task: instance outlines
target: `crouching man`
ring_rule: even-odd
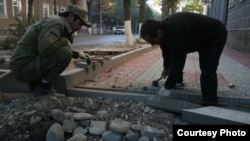
[[[33,92],[35,96],[45,96],[51,94],[51,87],[53,82],[65,69],[69,64],[72,58],[80,58],[84,60],[89,64],[91,63],[89,55],[84,53],[71,50],[69,44],[73,42],[73,38],[72,34],[77,31],[81,29],[82,26],[90,27],[91,25],[87,20],[87,13],[83,9],[79,7],[74,5],[70,5],[65,12],[61,13],[57,16],[46,17],[37,22],[29,28],[26,32],[18,42],[14,52],[10,60],[9,66],[15,77],[18,81],[23,82],[28,84],[29,89]]]

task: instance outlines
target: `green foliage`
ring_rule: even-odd
[[[0,45],[3,46],[3,49],[11,49],[15,48],[16,45],[18,41],[24,34],[29,27],[30,25],[28,23],[28,19],[24,18],[17,16],[19,17],[15,17],[15,20],[16,22],[9,25],[8,32],[9,32],[9,36],[2,42],[1,43]],[[32,20],[32,24],[36,22],[38,19],[38,17],[34,17],[36,16],[32,17],[31,22]]]
[[[199,0],[191,0],[187,2],[189,3],[183,8],[183,11],[188,12],[193,12],[202,13],[203,9],[202,5],[199,4]]]
[[[135,38],[134,41],[134,43],[140,43],[140,38]]]

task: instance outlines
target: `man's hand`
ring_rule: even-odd
[[[69,40],[67,41],[71,43],[69,44],[73,44],[73,36],[71,35],[64,35],[61,37],[66,38]]]
[[[163,85],[162,88],[158,91],[157,95],[160,97],[166,97],[170,96],[170,90],[166,89]]]
[[[91,62],[90,55],[86,53],[79,52],[79,58],[83,60],[87,60],[86,61],[88,65],[92,63]]]
[[[167,69],[163,69],[161,76],[165,79],[168,75],[169,74],[169,70]]]

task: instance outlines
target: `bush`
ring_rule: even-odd
[[[23,18],[19,16],[17,17],[15,17],[16,23],[10,24],[8,30],[10,35],[6,38],[5,39],[2,43],[1,41],[0,47],[1,45],[5,50],[9,49],[13,49],[15,48],[18,41],[24,34],[29,27],[30,25],[28,24],[28,20],[25,18]],[[32,17],[31,22],[32,20],[32,24],[36,22],[38,19],[38,17],[34,17],[36,16]],[[24,15],[23,17],[25,17]]]
[[[2,46],[4,50],[13,49],[14,49],[18,41],[19,40],[15,37],[13,36],[9,36],[6,38],[5,39],[1,44],[1,46]]]

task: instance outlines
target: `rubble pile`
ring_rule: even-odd
[[[41,98],[37,98],[31,96],[15,99],[1,99],[0,108],[1,115],[0,116],[0,140],[3,141],[30,141],[28,140],[35,141],[88,141],[167,141],[172,140],[172,124],[189,124],[184,121],[182,121],[180,116],[175,114],[153,108],[146,105],[142,102],[136,101],[129,99],[90,98],[86,97],[82,98],[78,97],[48,96]]]

